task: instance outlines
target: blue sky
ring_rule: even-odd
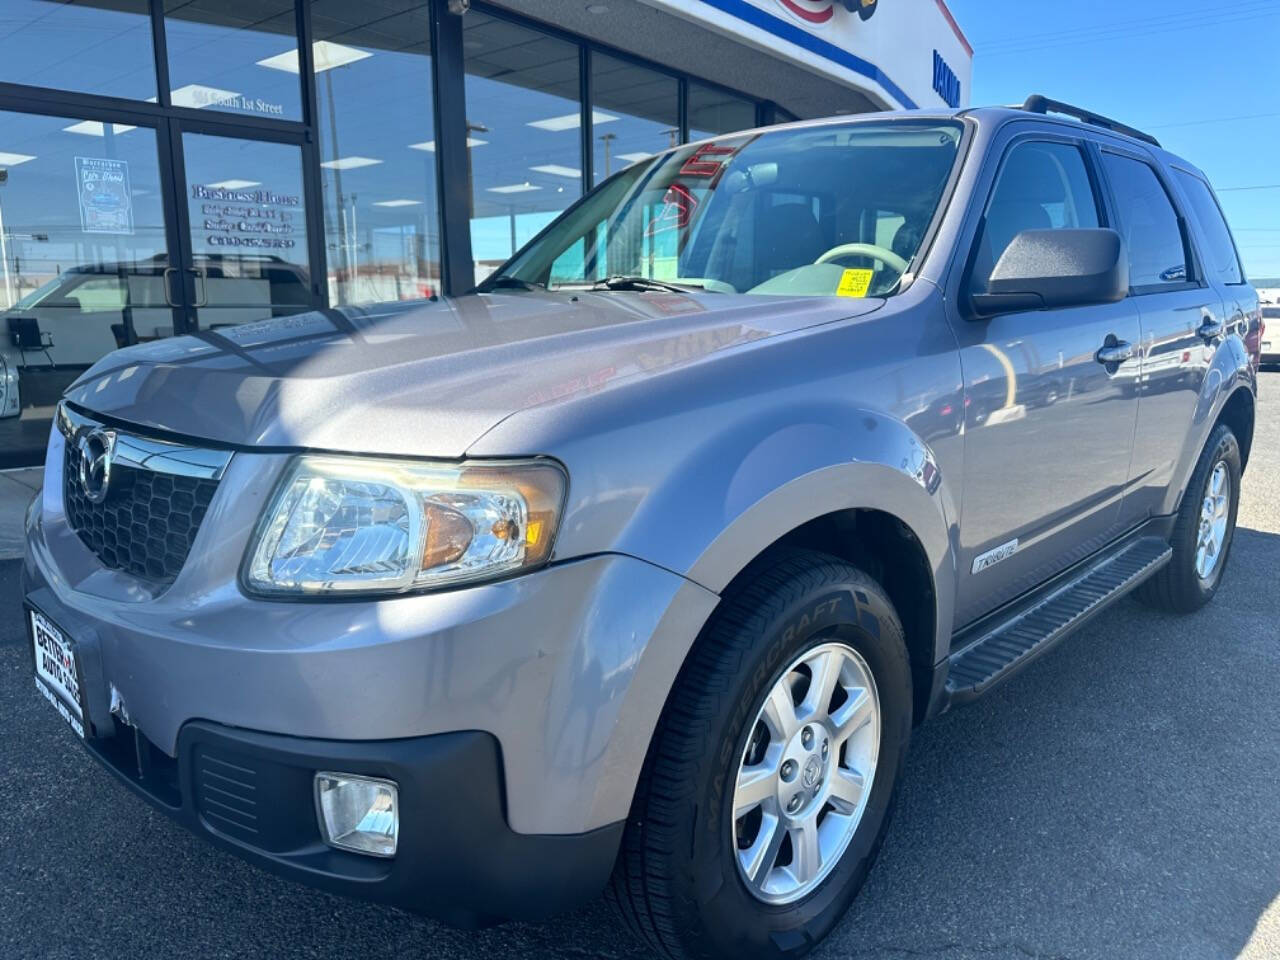
[[[1207,173],[1218,192],[1251,278],[1280,277],[1280,11],[1280,0],[1014,0],[948,0],[949,6],[975,50],[970,105],[1020,102],[1032,92],[1079,104],[1152,133],[1167,149],[1184,156]],[[1272,189],[1230,189],[1270,185]]]

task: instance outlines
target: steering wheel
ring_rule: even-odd
[[[851,255],[860,255],[874,259],[892,268],[900,274],[907,272],[909,262],[889,249],[870,243],[853,242],[838,245],[830,249],[817,258],[813,263],[820,264]]]

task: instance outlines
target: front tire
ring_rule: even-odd
[[[1149,606],[1175,613],[1192,613],[1207,604],[1216,593],[1226,566],[1236,524],[1242,469],[1239,444],[1230,426],[1221,423],[1213,431],[1194,470],[1176,517],[1171,542],[1173,558],[1158,574],[1140,586],[1136,592],[1137,598]]]
[[[797,551],[775,556],[748,572],[723,602],[689,657],[667,702],[646,761],[608,896],[632,930],[661,954],[678,960],[728,957],[756,960],[801,957],[821,941],[845,912],[864,881],[883,841],[913,722],[911,678],[901,623],[883,588],[863,572],[826,554]]]

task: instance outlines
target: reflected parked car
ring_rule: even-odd
[[[142,261],[88,265],[69,268],[22,298],[3,314],[2,328],[7,335],[0,344],[0,417],[15,417],[35,402],[33,394],[50,394],[49,407],[86,368],[117,348],[174,336],[174,300],[175,270],[170,269],[167,256],[161,255]],[[311,296],[305,271],[274,256],[215,255],[201,255],[194,260],[196,305],[200,327],[213,330],[295,312],[311,306]]]
[[[1260,354],[1262,366],[1280,364],[1280,306],[1271,307],[1262,307],[1263,327],[1261,333]]]

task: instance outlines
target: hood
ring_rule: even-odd
[[[884,303],[880,299],[795,298],[691,293],[519,292],[469,295],[450,300],[322,310],[143,344],[112,353],[88,371],[67,390],[67,399],[86,410],[141,426],[232,445],[456,458],[491,427],[512,413],[708,359],[723,351],[813,325],[871,312]]]

